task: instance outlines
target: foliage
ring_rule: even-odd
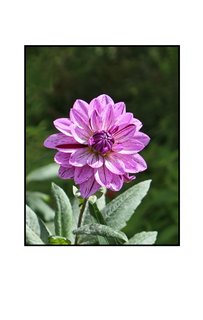
[[[150,184],[150,181],[145,181],[127,190],[124,195],[122,193],[116,200],[112,201],[113,205],[109,204],[103,207],[102,211],[98,210],[97,199],[96,197],[96,202],[87,200],[83,201],[81,212],[85,213],[81,226],[76,227],[72,216],[79,216],[78,213],[79,201],[76,196],[75,198],[77,202],[75,204],[71,205],[68,197],[60,187],[53,183],[52,184],[52,194],[55,201],[55,214],[54,223],[56,235],[53,235],[49,229],[33,211],[30,207],[26,206],[26,244],[46,245],[68,245],[73,244],[90,245],[94,244],[105,245],[133,245],[149,245],[154,244],[156,240],[157,232],[144,232],[134,235],[129,241],[125,233],[119,230],[122,228],[122,223],[120,226],[118,223],[122,215],[122,221],[129,221],[129,214],[128,210],[122,210],[128,205],[131,209],[131,215],[133,214],[138,205],[146,194]],[[114,216],[115,224],[111,225],[112,223],[111,219],[107,219],[113,215]],[[81,235],[86,235],[85,237],[81,237]],[[130,196],[134,193],[134,197]],[[86,210],[82,209],[86,206]],[[89,216],[89,220],[85,218]]]
[[[124,185],[121,192],[115,192],[107,191],[106,196],[107,204],[128,188],[144,180],[152,179],[153,183],[149,196],[142,201],[142,206],[136,209],[136,215],[132,216],[122,231],[126,234],[129,239],[136,233],[140,233],[144,230],[148,231],[157,230],[159,234],[156,244],[178,244],[178,147],[179,143],[178,128],[178,47],[26,47],[26,175],[32,171],[48,164],[52,164],[55,152],[44,148],[43,143],[46,138],[54,132],[53,121],[58,118],[68,116],[71,107],[76,99],[81,99],[88,101],[104,92],[113,98],[115,102],[124,101],[127,107],[127,111],[132,112],[134,116],[142,121],[144,132],[150,136],[151,140],[146,149],[141,152],[148,165],[148,169],[144,172],[138,174],[136,181]],[[50,196],[46,200],[38,196],[37,202],[30,200],[30,194],[27,195],[29,205],[42,201],[49,206],[52,211],[52,216],[48,217],[44,206],[40,213],[39,205],[35,204],[33,209],[46,224],[53,230],[53,215],[54,201],[51,197],[50,186],[51,180],[66,191],[71,202],[75,201],[72,192],[73,180],[60,180],[57,176],[41,181],[28,181],[27,186],[28,192],[40,192]]]

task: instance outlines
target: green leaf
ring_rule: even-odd
[[[48,236],[51,234],[47,227],[45,225],[37,215],[32,210],[29,206],[26,205],[26,244],[42,244],[48,243]]]
[[[151,245],[155,243],[157,238],[158,232],[156,231],[147,232],[143,231],[143,232],[135,234],[125,245],[131,245],[129,244],[140,245]]]
[[[69,199],[63,189],[62,189],[58,186],[52,182],[52,186],[51,189],[55,202],[55,212],[56,212],[54,221],[55,225],[56,235],[64,237],[69,239],[72,241],[73,236],[72,235],[72,208]]]
[[[72,218],[72,231],[76,229],[78,224],[78,221],[80,213],[79,200],[78,198],[74,197],[72,201],[72,209],[73,213]],[[76,242],[75,241],[75,236],[72,232],[72,243]]]
[[[114,237],[119,238],[125,241],[128,241],[128,239],[126,235],[122,232],[121,231],[117,231],[107,226],[99,224],[88,224],[73,231],[74,234],[80,234],[95,235],[99,235],[105,237]]]
[[[54,219],[55,213],[53,209],[42,200],[43,199],[45,199],[45,197],[40,194],[42,193],[36,192],[26,192],[26,202],[33,211],[40,215],[40,216],[43,220],[44,221],[49,222],[47,221],[51,221]]]
[[[32,171],[27,175],[26,180],[27,183],[31,181],[43,181],[48,179],[52,179],[58,177],[58,175],[59,165],[55,163],[51,163],[51,164],[46,165]]]
[[[138,207],[142,200],[146,195],[148,191],[150,186],[151,180],[147,180],[145,181],[137,184],[132,187],[117,197],[113,200],[104,208],[101,211],[107,223],[107,225],[112,227],[116,230],[120,230],[124,227],[126,226],[126,222],[130,219],[134,212],[137,207]]]
[[[72,242],[68,239],[64,237],[56,236],[49,236],[49,243],[47,244],[54,245],[70,245],[71,243]]]

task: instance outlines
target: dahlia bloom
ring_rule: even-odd
[[[136,176],[129,176],[129,173],[137,173],[145,170],[147,166],[143,158],[138,154],[149,142],[150,138],[145,134],[139,131],[143,124],[138,120],[134,118],[132,113],[126,112],[126,105],[122,102],[115,103],[108,95],[101,95],[91,101],[90,104],[82,100],[76,100],[70,112],[70,118],[61,118],[54,121],[54,125],[61,132],[52,135],[47,138],[44,143],[45,147],[58,150],[54,158],[55,162],[60,165],[59,172],[60,179],[74,179],[75,183],[80,185],[80,190],[82,198],[87,198],[96,193],[101,186],[107,187],[109,190],[117,191],[121,189],[124,182],[131,182]]]

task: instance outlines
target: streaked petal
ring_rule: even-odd
[[[62,133],[55,133],[57,134],[53,134],[48,137],[44,142],[44,146],[48,148],[55,149],[56,149],[56,145],[57,145],[59,140],[63,138],[65,135]]]
[[[91,178],[84,182],[80,184],[80,190],[82,198],[87,198],[94,194],[99,190],[100,186],[96,180],[95,179],[94,174]]]
[[[76,167],[75,169],[74,176],[74,180],[76,184],[80,184],[87,180],[94,175],[94,169],[92,168],[87,165],[86,165],[82,167]]]
[[[109,155],[105,157],[105,165],[112,173],[119,174],[124,174],[125,172],[125,167],[123,163],[116,155],[116,154],[111,153],[110,155],[109,153]]]
[[[81,115],[82,114],[87,120],[88,118],[88,114],[89,104],[86,102],[80,99],[76,100],[73,106],[73,109],[75,109],[79,111]]]
[[[66,168],[72,168],[72,165],[70,165],[69,161],[71,154],[69,153],[57,152],[54,158],[55,162],[60,165],[61,165]]]
[[[86,146],[79,143],[71,136],[67,136],[63,135],[63,138],[59,140],[56,146],[56,149],[62,152],[71,153],[77,150],[77,149],[86,147]]]
[[[59,177],[63,179],[73,179],[74,177],[74,172],[75,168],[74,167],[70,168],[66,168],[62,166],[59,168]]]
[[[97,131],[102,129],[103,123],[102,119],[99,113],[95,110],[93,110],[93,111],[90,118],[90,124],[93,132]]]
[[[137,164],[137,172],[141,172],[147,169],[147,165],[144,159],[143,158],[140,154],[135,154],[134,153],[133,158],[136,162]]]
[[[135,125],[131,124],[129,125],[128,125],[123,128],[114,134],[114,138],[116,139],[116,142],[122,143],[127,140],[128,140],[132,137],[133,137],[134,134],[136,129]]]
[[[55,127],[60,131],[66,135],[70,136],[72,135],[71,132],[70,128],[69,128],[72,123],[70,120],[71,119],[65,118],[60,118],[58,119],[57,119],[53,122]]]
[[[92,155],[91,153],[87,159],[87,163],[90,167],[94,168],[98,168],[102,166],[104,161],[102,156],[98,154],[92,153]]]
[[[124,148],[123,144],[121,143],[115,143],[112,147],[112,151],[115,152],[119,152],[123,150]]]
[[[120,115],[116,120],[116,125],[120,125],[119,126],[123,124],[131,124],[131,123],[133,119],[133,114],[131,113],[124,113]]]
[[[112,105],[111,104],[107,105],[104,109],[102,114],[103,124],[102,129],[108,131],[108,129],[112,127],[114,125],[115,121],[114,110]]]
[[[88,158],[90,153],[89,152],[89,148],[87,147],[85,148],[79,149],[71,155],[70,160],[69,158],[69,163],[74,166],[79,167],[81,167],[87,164],[87,158]]]
[[[109,185],[112,179],[113,175],[113,173],[107,169],[105,165],[103,165],[103,166],[97,169],[95,169],[95,178],[98,183],[102,186],[104,186],[108,188]]]
[[[134,176],[129,176],[129,173],[125,173],[123,176],[124,180],[124,182],[128,183],[137,178]]]
[[[71,132],[76,141],[78,141],[80,143],[84,144],[88,144],[89,139],[91,135],[87,132],[85,131],[87,130],[78,127],[74,125],[71,125],[70,130],[71,128]]]
[[[143,125],[138,119],[134,118],[133,119],[132,123],[136,126],[136,131],[139,131],[142,127]]]
[[[126,106],[124,102],[119,102],[115,104],[114,103],[114,108],[116,117],[118,117],[122,114],[126,113]]]
[[[113,191],[118,191],[122,188],[124,180],[123,177],[124,176],[113,174],[112,180],[108,188]]]
[[[134,155],[124,154],[119,153],[119,157],[123,164],[125,168],[125,172],[132,173],[137,173],[138,171],[137,163],[133,156],[135,155],[133,154]]]
[[[122,154],[131,154],[136,153],[140,151],[144,148],[144,144],[142,143],[138,140],[134,138],[131,138],[131,139],[124,142],[123,143],[123,149],[119,152]]]
[[[133,135],[133,139],[137,139],[138,140],[145,146],[149,143],[150,139],[150,137],[144,133],[142,132],[135,132],[134,137]]]
[[[102,111],[105,106],[110,103],[114,104],[114,102],[111,97],[110,97],[107,95],[103,94],[94,99],[90,102],[90,106],[94,109],[98,111],[98,112],[100,115]]]
[[[71,109],[70,112],[70,118],[73,123],[78,127],[86,130],[86,132],[91,132],[89,128],[89,118],[80,113],[77,109]]]

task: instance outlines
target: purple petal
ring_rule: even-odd
[[[151,138],[147,135],[141,132],[135,132],[134,137],[133,135],[133,139],[137,139],[138,140],[145,146],[149,143],[150,139]]]
[[[122,151],[124,147],[122,143],[115,143],[112,148],[112,151],[117,152],[118,152]]]
[[[82,167],[76,167],[75,169],[74,176],[74,180],[76,184],[80,184],[87,180],[94,175],[94,169],[92,168],[87,165],[86,165]]]
[[[91,178],[84,182],[80,184],[80,189],[81,195],[83,198],[87,198],[94,194],[99,190],[100,186],[96,180],[95,179],[94,174]]]
[[[134,176],[129,176],[129,173],[125,173],[123,176],[124,180],[124,182],[128,183],[137,178]]]
[[[103,162],[103,158],[102,156],[98,154],[92,153],[92,155],[91,153],[87,159],[87,163],[90,167],[94,168],[98,168],[102,166],[104,161]]]
[[[48,137],[44,142],[44,146],[48,148],[55,149],[56,149],[56,145],[58,144],[58,141],[64,137],[64,134],[62,133],[55,133],[57,134],[53,134]]]
[[[114,103],[114,108],[116,117],[118,117],[122,114],[126,113],[126,104],[125,106],[124,102],[119,102],[115,104]]]
[[[90,122],[93,132],[97,131],[102,129],[102,125],[103,125],[102,119],[99,113],[95,110],[93,110],[93,111],[90,118]]]
[[[119,157],[123,164],[124,164],[125,168],[125,172],[132,173],[137,173],[138,171],[138,169],[136,159],[134,159],[134,154],[132,155],[127,154],[123,154],[119,153]]]
[[[115,154],[112,153],[107,156],[106,155],[105,161],[105,165],[112,173],[119,174],[124,174],[125,172],[125,167],[123,163]]]
[[[144,148],[144,144],[139,141],[139,140],[132,138],[128,141],[123,142],[123,149],[119,152],[122,154],[131,154],[136,153],[140,151]]]
[[[59,177],[63,179],[73,179],[74,177],[74,172],[75,168],[74,167],[70,168],[66,168],[61,166],[59,169]]]
[[[114,134],[114,138],[117,140],[115,141],[121,143],[123,142],[130,139],[134,134],[136,129],[135,125],[131,124],[129,125],[128,125],[120,130]]]
[[[122,126],[120,125],[124,124],[132,124],[133,118],[133,114],[131,113],[123,113],[125,114],[121,114],[116,120],[116,125]]]
[[[71,128],[71,132],[76,141],[78,141],[79,143],[86,144],[87,146],[90,136],[92,135],[84,129],[79,128],[74,125],[71,125],[70,130]]]
[[[76,100],[73,106],[73,109],[77,110],[81,114],[87,119],[88,119],[88,111],[89,107],[88,103],[82,100],[78,99],[79,100]]]
[[[98,111],[98,112],[100,115],[102,111],[105,106],[110,103],[113,104],[114,104],[114,101],[107,95],[103,94],[94,99],[90,102],[90,106],[94,109]]]
[[[54,158],[55,162],[60,165],[61,165],[66,168],[72,168],[72,165],[70,165],[69,160],[71,155],[69,153],[57,152]]]
[[[112,179],[113,173],[106,168],[104,164],[103,166],[97,169],[95,169],[95,178],[96,180],[100,185],[108,188],[109,185]]]
[[[103,117],[102,116],[103,121],[103,125],[102,129],[108,131],[108,129],[112,127],[114,125],[115,121],[114,110],[112,105],[110,104],[106,106],[104,110],[102,115]]]
[[[59,118],[54,121],[54,126],[60,131],[66,135],[70,136],[72,135],[71,132],[70,128],[69,128],[72,123],[71,123],[70,119],[66,118]]]
[[[137,172],[141,172],[147,169],[147,165],[145,161],[142,157],[142,156],[138,154],[134,154],[133,157],[134,161],[135,160],[137,164]]]
[[[89,152],[89,148],[87,147],[85,148],[79,149],[71,155],[70,160],[69,158],[69,163],[74,166],[79,167],[81,167],[87,164],[87,158],[88,158],[90,154]]]
[[[132,123],[136,126],[136,131],[139,131],[142,127],[143,125],[138,119],[134,118],[133,119]]]
[[[79,112],[79,111],[75,109],[71,109],[70,114],[70,118],[73,123],[78,127],[86,130],[86,132],[91,132],[89,128],[89,118],[86,116],[85,116]]]
[[[113,174],[112,180],[108,188],[113,191],[118,191],[122,188],[124,180],[123,177],[124,176]]]
[[[63,138],[59,140],[56,146],[56,149],[62,152],[68,153],[72,153],[72,152],[77,150],[77,149],[86,147],[86,146],[79,143],[71,136],[67,136],[63,135]]]

